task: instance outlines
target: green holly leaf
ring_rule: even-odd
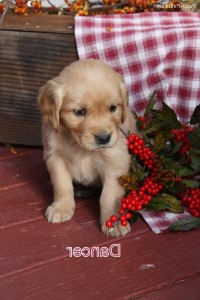
[[[178,121],[176,113],[164,102],[162,104],[162,109],[158,111],[159,110],[152,110],[152,116],[153,114],[152,120],[146,128],[145,127],[144,133],[149,134],[156,131],[156,132],[161,129],[164,131],[169,131],[173,129],[178,129],[182,127],[181,123]]]
[[[138,182],[138,181],[142,181],[146,176],[145,166],[142,166],[138,161],[135,156],[132,155],[131,158],[129,173],[129,175],[133,178]]]
[[[165,193],[161,193],[152,199],[146,207],[147,209],[157,211],[162,211],[166,210],[175,213],[183,213],[183,208],[180,201],[174,196]]]
[[[146,106],[144,116],[145,118],[148,117],[149,113],[150,114],[154,107],[156,102],[156,93],[158,92],[154,91],[151,96]]]
[[[139,132],[140,132],[144,129],[142,127],[143,123],[141,119],[139,118],[137,118],[136,121],[136,126]]]
[[[191,217],[184,218],[177,221],[170,225],[168,229],[171,231],[185,231],[196,228],[200,228],[200,218],[196,218],[191,216]]]
[[[169,126],[167,129],[169,130],[170,129],[178,129],[182,127],[181,123],[178,121],[177,116],[173,109],[171,109],[164,101],[163,103],[163,107],[161,113],[162,111],[162,118],[165,124]]]
[[[161,126],[160,122],[155,119],[153,119],[145,128],[143,131],[143,133],[147,135],[151,135],[152,133],[154,134],[155,132],[159,132],[158,131],[161,127]]]
[[[165,148],[167,142],[170,138],[172,134],[171,133],[170,131],[165,129],[166,130],[161,130],[158,132],[157,133],[154,139],[154,148],[156,152],[158,152]]]
[[[165,184],[167,191],[167,192],[172,193],[175,195],[177,195],[181,193],[185,192],[186,189],[184,184],[181,182],[174,182],[172,186],[166,185]]]
[[[192,150],[190,153],[191,165],[192,169],[193,167],[193,174],[197,174],[200,173],[200,154],[195,153],[197,154],[195,154]]]
[[[178,171],[178,176],[183,177],[190,176],[194,174],[194,170],[190,168],[182,166],[184,167],[180,168],[179,173]]]
[[[189,156],[196,156],[200,157],[200,150],[198,149],[191,149],[189,152]]]
[[[191,188],[198,188],[199,187],[199,183],[195,180],[191,179],[192,180],[188,179],[183,179],[182,182],[184,184],[188,187]]]
[[[175,173],[178,174],[180,170],[181,167],[179,163],[172,158],[171,157],[167,157],[163,155],[161,156],[160,157],[160,161],[164,164],[165,168],[166,169],[170,169],[174,170]]]
[[[200,123],[200,105],[198,105],[193,112],[192,117],[191,115],[190,123],[191,125],[195,125],[199,123]]]
[[[200,127],[199,127],[194,130],[188,133],[187,137],[188,137],[191,147],[195,148],[200,150]]]
[[[191,166],[193,170],[193,174],[199,174],[200,172],[200,151],[196,149],[193,149],[189,151],[189,155],[191,162]]]

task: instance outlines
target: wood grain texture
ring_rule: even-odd
[[[200,276],[198,273],[196,274],[190,278],[181,279],[181,280],[176,282],[172,285],[171,286],[167,286],[162,290],[162,294],[161,295],[160,290],[157,291],[142,297],[143,300],[167,300],[171,299],[182,300],[186,300],[190,299],[197,300],[199,299],[200,291]]]
[[[40,180],[47,174],[43,160],[42,153],[42,149],[32,149],[32,152],[29,148],[29,151],[25,152],[21,152],[7,156],[3,160],[3,157],[0,157],[0,168],[2,176],[0,176],[0,189],[3,190],[9,189],[18,184],[29,182],[29,181]]]
[[[21,15],[16,14],[9,10],[6,14],[1,27],[2,29],[7,30],[28,31],[28,32],[33,31],[37,32],[64,33],[73,34],[74,30],[74,17],[69,15],[54,15],[46,13],[40,14],[34,14],[30,12],[31,13],[27,16]]]
[[[7,14],[0,30],[0,104],[1,108],[0,113],[0,142],[16,144],[31,145],[41,145],[41,117],[36,103],[39,87],[43,85],[47,80],[55,76],[66,66],[78,58],[73,30],[73,18],[65,16],[60,17],[45,15],[39,16],[31,15],[27,17],[23,16],[17,16],[13,14]]]
[[[200,289],[200,249],[199,229],[183,233],[167,233],[159,235],[155,235],[141,218],[133,225],[131,233],[124,237],[114,238],[107,238],[100,232],[99,223],[99,209],[98,196],[86,199],[76,199],[76,211],[74,216],[70,221],[59,224],[52,224],[47,222],[44,216],[45,209],[51,203],[53,196],[51,185],[42,158],[42,153],[40,149],[22,148],[16,148],[16,154],[12,154],[9,149],[0,147],[0,171],[2,175],[0,182],[0,244],[0,298],[7,300],[30,299],[34,300],[39,299],[63,299],[74,300],[78,299],[99,300],[121,299],[164,300],[172,299],[181,300],[198,300]],[[109,247],[113,244],[121,244],[121,257],[70,257],[66,247]]]

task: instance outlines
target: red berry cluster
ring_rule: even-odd
[[[146,120],[143,116],[139,116],[138,119],[140,120],[141,124],[141,129],[144,130],[149,123],[150,122]]]
[[[144,141],[138,136],[132,133],[128,139],[128,147],[132,154],[138,155],[138,157],[148,169],[152,170],[154,174],[156,173],[158,169],[158,165],[156,160],[157,156],[149,147],[144,146]]]
[[[181,203],[184,205],[188,206],[188,211],[195,217],[200,217],[200,188],[189,188],[185,194],[181,196]]]
[[[106,221],[106,226],[109,228],[113,226],[115,222],[116,223],[119,219],[120,220],[122,225],[125,226],[126,226],[128,222],[127,223],[127,219],[130,219],[132,216],[132,214],[128,212],[126,214],[122,215],[121,215],[118,219],[116,215],[112,215],[110,218],[110,220]]]
[[[127,196],[122,199],[121,203],[121,207],[119,211],[120,217],[118,218],[114,215],[109,218],[111,219],[107,221],[106,224],[107,227],[112,227],[115,222],[119,220],[121,221],[121,225],[126,226],[128,222],[127,223],[127,219],[131,219],[132,215],[129,211],[137,211],[142,209],[144,205],[147,205],[151,201],[152,197],[160,192],[163,187],[162,183],[156,182],[156,176],[158,169],[158,164],[156,160],[157,156],[150,148],[145,146],[143,140],[138,136],[134,134],[131,134],[128,139],[128,147],[132,154],[136,154],[143,163],[150,171],[148,178],[146,178],[141,187],[137,190],[132,190]]]
[[[193,128],[187,124],[183,124],[181,129],[176,130],[172,130],[172,132],[174,136],[174,141],[177,143],[183,142],[182,143],[180,150],[180,154],[184,155],[185,153],[191,149],[191,147],[187,136],[189,132],[193,130]]]

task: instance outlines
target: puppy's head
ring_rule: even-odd
[[[127,91],[122,77],[106,64],[98,60],[88,59],[90,60],[81,60],[74,63],[64,69],[59,76],[48,81],[40,90],[38,101],[43,117],[44,121],[52,125],[55,131],[64,130],[82,147],[88,150],[92,150],[111,147],[117,142],[119,131],[119,125],[125,121],[128,101]]]

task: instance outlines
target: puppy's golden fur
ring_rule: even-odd
[[[44,156],[54,190],[54,202],[46,209],[46,216],[49,222],[57,223],[69,220],[73,215],[75,207],[73,188],[73,181],[81,183],[85,185],[92,185],[100,183],[102,186],[102,191],[100,199],[101,220],[101,228],[103,233],[107,233],[105,222],[112,214],[116,214],[120,206],[120,201],[124,194],[124,189],[120,185],[118,181],[120,175],[128,174],[130,159],[127,149],[126,139],[120,128],[127,132],[128,131],[135,132],[135,120],[128,108],[128,102],[127,91],[122,77],[106,64],[98,60],[88,59],[90,60],[81,60],[73,63],[67,67],[56,77],[46,83],[40,90],[38,101],[43,118],[43,134]],[[114,236],[123,235],[130,231],[130,226],[123,227],[119,224],[110,234]]]

